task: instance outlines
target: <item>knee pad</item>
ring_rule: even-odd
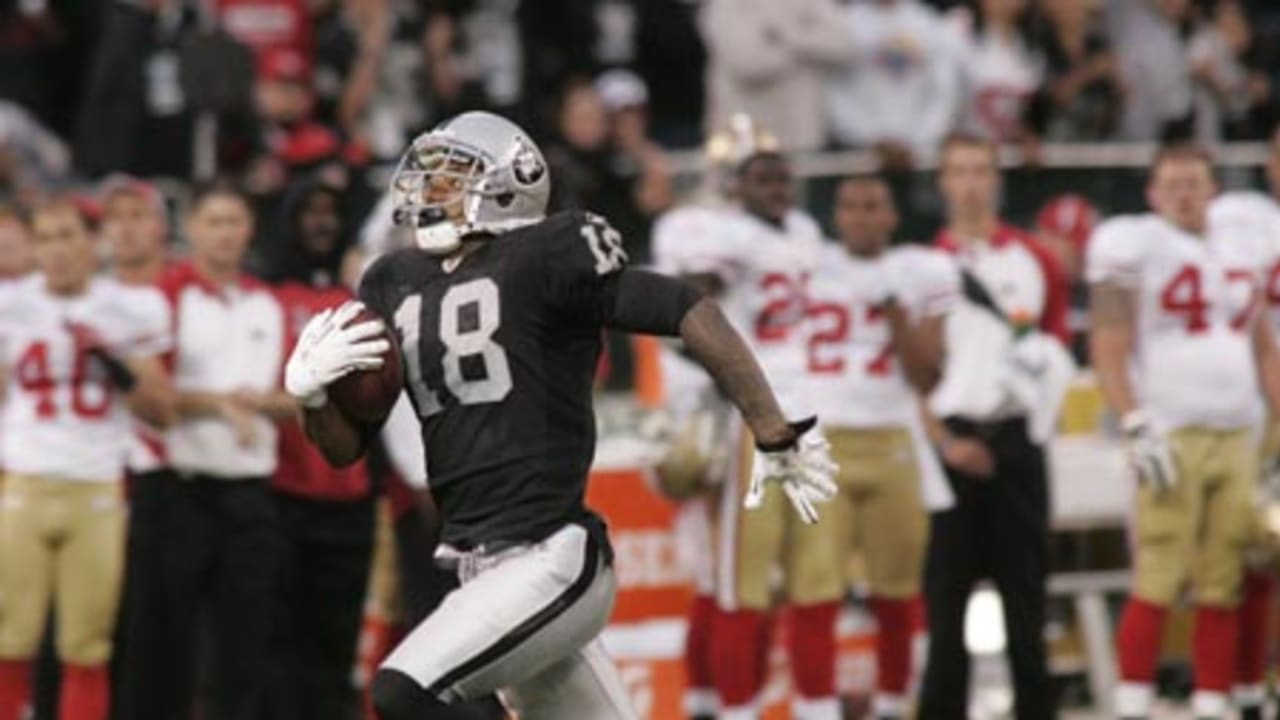
[[[451,720],[458,716],[451,714],[448,706],[404,673],[390,669],[385,668],[377,670],[370,687],[370,695],[379,720]]]

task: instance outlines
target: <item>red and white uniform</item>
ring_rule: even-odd
[[[223,288],[210,284],[191,264],[174,267],[160,283],[169,299],[175,316],[173,379],[177,391],[223,393],[239,390],[266,392],[280,387],[285,356],[285,317],[280,305],[268,287],[246,276]],[[247,446],[238,443],[232,426],[219,418],[184,419],[166,431],[166,448],[171,466],[180,471],[232,479],[270,476],[277,467],[277,424],[262,415],[254,417],[256,442]]]
[[[808,372],[819,386],[807,397],[825,425],[854,428],[906,426],[918,417],[917,394],[905,378],[892,352],[890,327],[884,314],[885,303],[892,297],[913,320],[947,315],[959,300],[959,278],[950,260],[934,250],[910,247],[895,248],[871,260],[854,257],[840,247],[825,247],[820,268],[809,284],[811,334],[808,346]]]
[[[824,242],[820,228],[808,214],[798,210],[789,211],[781,228],[773,226],[739,209],[727,213],[723,230],[707,242],[706,252],[707,271],[718,274],[726,287],[720,302],[727,317],[747,341],[788,416],[796,418],[810,413],[803,406],[803,379],[808,363],[806,331],[807,284],[818,263]]]
[[[9,370],[2,416],[5,466],[8,472],[30,476],[96,482],[115,482],[121,478],[134,424],[130,413],[100,367],[79,347],[66,327],[67,322],[83,323],[97,332],[112,352],[125,357],[155,356],[170,350],[170,314],[163,296],[151,289],[127,287],[107,278],[94,278],[83,295],[67,298],[48,293],[43,275],[32,275],[0,291],[0,362]]]
[[[1267,267],[1262,286],[1262,292],[1266,302],[1267,316],[1273,328],[1280,330],[1280,203],[1271,195],[1253,191],[1224,193],[1216,199],[1210,209],[1210,221],[1216,225],[1229,225],[1236,228],[1247,227],[1247,235],[1262,235],[1267,249]]]
[[[1110,282],[1136,291],[1136,348],[1132,369],[1139,402],[1165,430],[1194,426],[1218,429],[1242,428],[1258,421],[1259,388],[1249,327],[1256,310],[1269,257],[1267,237],[1234,218],[1212,216],[1205,237],[1194,236],[1153,215],[1116,217],[1099,226],[1089,246],[1086,277],[1090,283]]]

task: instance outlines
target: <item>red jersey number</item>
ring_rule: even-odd
[[[58,407],[54,395],[58,383],[51,372],[48,345],[43,340],[31,344],[21,355],[15,368],[18,385],[24,391],[34,394],[36,398],[36,417],[40,420],[51,420],[57,417]],[[77,349],[71,382],[71,411],[77,416],[88,419],[100,418],[107,414],[112,400],[112,389],[104,383],[95,381],[89,377],[90,355]]]
[[[757,340],[761,342],[781,342],[787,340],[792,330],[805,311],[805,286],[807,275],[797,279],[782,273],[768,273],[761,278],[760,289],[765,297],[765,304],[757,317],[755,325]]]
[[[833,355],[824,355],[822,347],[833,345],[838,346],[847,342],[852,331],[852,324],[849,311],[845,306],[829,303],[811,305],[808,310],[810,319],[821,329],[812,334],[808,343],[808,370],[815,374],[838,374],[846,369],[845,359],[838,351]],[[889,375],[893,366],[892,342],[887,342],[863,368],[866,373],[873,377]],[[868,307],[863,320],[868,324],[883,321],[884,313],[879,307]]]

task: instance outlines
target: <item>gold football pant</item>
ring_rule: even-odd
[[[1137,489],[1134,530],[1136,544],[1134,594],[1151,603],[1167,606],[1176,599],[1189,579],[1195,605],[1232,606],[1238,602],[1243,566],[1243,553],[1255,521],[1252,499],[1258,472],[1258,454],[1253,433],[1247,429],[1222,431],[1200,428],[1186,428],[1170,433],[1169,441],[1179,479],[1174,487],[1163,493],[1146,484]]]
[[[713,541],[716,545],[715,564],[717,605],[723,610],[765,610],[771,608],[775,588],[779,586],[786,601],[793,604],[806,605],[836,601],[842,597],[845,583],[841,564],[843,535],[835,503],[817,504],[820,520],[814,525],[805,524],[796,513],[779,486],[770,483],[760,508],[745,510],[742,503],[750,478],[754,449],[750,433],[742,429],[731,436],[740,438],[738,451],[730,462],[722,492],[712,518]]]
[[[76,482],[9,474],[4,480],[0,496],[0,659],[22,660],[36,656],[51,598],[56,612],[58,656],[62,661],[81,666],[101,665],[109,659],[123,570],[126,509],[119,482]]]
[[[909,431],[902,428],[848,429],[827,429],[833,457],[840,467],[839,476],[840,492],[833,515],[842,529],[842,568],[848,578],[851,565],[848,554],[856,547],[860,551],[866,582],[872,595],[892,599],[909,599],[919,594],[928,533],[928,518],[922,502],[917,454]]]

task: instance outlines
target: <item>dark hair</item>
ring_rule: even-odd
[[[1153,178],[1160,167],[1167,162],[1190,161],[1198,161],[1203,163],[1209,170],[1211,174],[1216,172],[1216,165],[1212,153],[1204,146],[1198,143],[1189,141],[1178,141],[1161,146],[1156,152],[1149,167],[1149,178]]]
[[[761,161],[774,160],[786,163],[786,156],[782,153],[775,150],[759,150],[752,153],[739,162],[736,171],[737,178],[743,178],[749,171],[752,166]]]
[[[229,197],[239,201],[246,209],[252,212],[252,204],[248,196],[240,186],[227,178],[217,178],[212,180],[201,182],[195,185],[191,193],[188,209],[189,213],[197,212],[207,201],[215,197]]]
[[[889,181],[886,175],[883,171],[872,171],[868,172],[860,172],[847,175],[840,179],[837,185],[837,192],[841,188],[848,184],[878,184],[886,187],[890,187]]]

